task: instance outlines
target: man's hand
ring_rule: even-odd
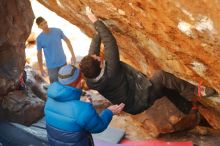
[[[98,20],[96,16],[92,13],[91,8],[87,6],[86,9],[86,14],[88,18],[89,18],[92,23],[96,22]]]
[[[92,103],[93,102],[91,96],[87,95],[86,96],[85,102]]]
[[[122,103],[118,105],[113,105],[108,107],[108,109],[112,111],[113,115],[116,115],[120,113],[123,109],[125,105],[126,104]]]
[[[75,56],[72,56],[71,59],[71,63],[72,65],[76,65],[76,60]]]

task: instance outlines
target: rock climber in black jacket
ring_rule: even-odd
[[[96,90],[107,99],[114,104],[125,103],[124,111],[131,114],[136,114],[141,112],[145,110],[151,106],[154,102],[156,100],[166,95],[182,112],[187,113],[191,110],[192,103],[183,96],[186,93],[190,98],[194,97],[198,90],[197,86],[195,86],[181,79],[180,79],[169,73],[161,70],[155,73],[152,78],[148,79],[148,77],[143,74],[124,62],[120,61],[118,48],[116,40],[112,34],[102,21],[98,20],[94,14],[92,13],[90,8],[86,8],[86,13],[88,17],[94,25],[97,32],[94,36],[91,43],[90,47],[89,54],[82,59],[80,63],[80,68],[85,78],[87,84],[90,89]],[[203,96],[208,96],[217,92],[214,89],[202,86],[201,88],[203,92],[201,92]],[[101,40],[104,45],[104,60],[101,59],[100,54],[100,48]]]

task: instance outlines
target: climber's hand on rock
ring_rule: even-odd
[[[91,8],[87,6],[86,9],[86,14],[88,18],[89,18],[92,23],[96,22],[98,20],[96,16],[92,13]]]

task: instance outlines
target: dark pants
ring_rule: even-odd
[[[48,69],[48,74],[50,82],[51,85],[52,83],[58,81],[58,73],[60,68],[66,65],[65,63],[63,66],[62,64],[62,66],[51,69]]]
[[[166,96],[171,102],[175,104],[177,108],[184,113],[188,113],[191,110],[192,104],[190,101],[190,99],[192,99],[195,94],[196,86],[193,85],[167,72],[161,70],[157,72],[156,72],[150,80],[152,83],[152,87],[151,87],[149,100],[151,105],[158,99],[164,96]]]

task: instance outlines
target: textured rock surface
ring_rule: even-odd
[[[111,126],[120,128],[125,129],[126,133],[126,138],[134,140],[139,140],[150,139],[153,137],[158,137],[160,134],[165,133],[171,133],[188,129],[192,129],[194,127],[198,124],[200,120],[198,115],[197,113],[192,111],[188,114],[186,115],[181,112],[175,107],[173,103],[172,103],[165,97],[164,97],[156,101],[154,105],[144,112],[140,114],[136,115],[131,115],[124,113],[119,116],[114,117],[112,123],[111,121]]]
[[[25,54],[24,50],[25,46],[25,41],[30,33],[34,17],[29,0],[22,0],[24,1],[16,0],[1,0],[0,5],[0,18],[1,16],[0,23],[1,26],[0,31],[0,81],[1,79],[0,86],[0,98],[1,100],[1,95],[6,95],[9,90],[14,88],[14,83],[18,78],[24,67],[25,61]]]
[[[4,98],[1,106],[4,113],[4,118],[5,120],[19,123],[30,126],[32,124],[42,118],[44,114],[43,115],[44,106],[44,102],[38,98],[38,97],[33,94],[26,94],[26,92],[17,90],[11,92],[6,96]]]
[[[19,83],[20,90],[15,90],[8,93],[7,95],[3,96],[3,97],[0,108],[0,121],[3,120],[10,121],[23,124],[28,126],[34,123],[43,117],[44,115],[43,108],[44,110],[44,102],[46,99],[46,89],[48,85],[42,78],[40,75],[35,72],[28,66],[26,66],[25,69],[26,73],[25,84],[23,84]]]
[[[213,0],[205,1],[207,0],[198,1],[182,0],[176,1],[170,0],[156,1],[148,0],[144,1],[138,0],[132,0],[128,1],[122,0],[118,1],[112,0],[64,0],[66,1],[58,0],[59,1],[51,0],[37,0],[47,7],[72,23],[78,26],[83,31],[90,36],[93,34],[93,29],[91,24],[85,16],[85,6],[90,6],[94,13],[104,21],[114,34],[120,47],[120,53],[123,59],[138,69],[145,73],[151,74],[155,69],[161,68],[176,75],[194,83],[198,83],[202,79],[204,84],[211,86],[220,91],[220,64],[220,53],[219,49],[220,45],[219,35],[220,27],[220,16],[219,12],[220,8],[220,1]]]
[[[165,97],[163,97],[155,102],[155,104],[143,113],[143,115],[141,119],[141,123],[143,123],[143,126],[147,128],[144,129],[152,129],[153,133],[158,134],[158,135],[161,133],[171,133],[177,131],[181,131],[186,129],[190,129],[196,126],[199,122],[199,118],[195,112],[190,112],[190,113],[186,115],[179,111],[175,105],[169,100]]]

